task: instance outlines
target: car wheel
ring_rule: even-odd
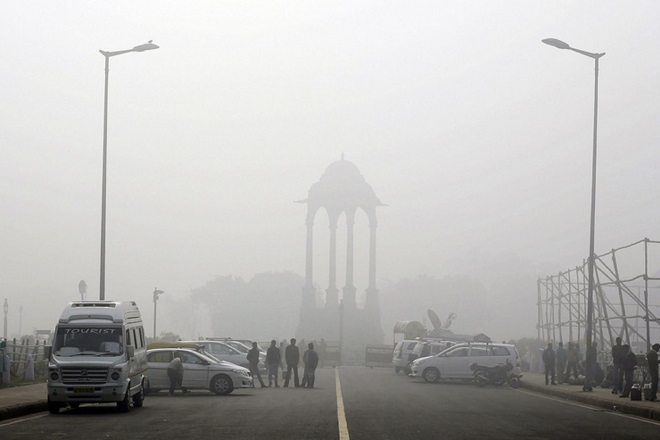
[[[121,413],[124,413],[129,412],[130,408],[130,384],[127,389],[126,394],[123,400],[119,402],[117,402],[117,411]]]
[[[435,368],[428,368],[423,371],[423,377],[426,382],[433,383],[438,381],[440,377],[440,375],[439,371]]]
[[[48,401],[48,409],[51,414],[58,414],[61,407],[61,404],[59,403],[51,402],[49,398]]]
[[[143,404],[145,396],[145,392],[144,383],[140,386],[140,389],[138,393],[134,395],[132,399],[134,407],[138,408],[143,406]]]
[[[210,387],[211,391],[218,395],[226,395],[230,394],[233,390],[233,383],[230,377],[226,375],[222,374],[217,376],[212,379]]]
[[[403,370],[406,375],[408,375],[412,373],[412,371],[411,367],[412,363],[408,363],[404,368]]]

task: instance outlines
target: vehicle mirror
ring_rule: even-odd
[[[127,355],[128,359],[130,359],[134,357],[135,353],[135,347],[131,345],[127,345],[126,350],[127,348]]]

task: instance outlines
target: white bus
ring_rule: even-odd
[[[145,396],[144,385],[147,368],[146,349],[146,339],[139,309],[134,302],[96,301],[70,302],[62,313],[53,336],[53,344],[48,353],[49,369],[47,382],[49,411],[54,414],[67,405],[75,409],[82,403],[101,403],[116,402],[118,411],[123,412],[129,411],[131,404],[135,407],[141,407]]]

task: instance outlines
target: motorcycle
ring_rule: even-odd
[[[479,386],[484,386],[490,384],[498,386],[508,383],[512,388],[517,388],[520,384],[521,375],[514,371],[514,367],[508,360],[506,364],[500,364],[491,367],[482,365],[475,363],[471,364],[470,368],[473,372],[473,376],[475,383]]]

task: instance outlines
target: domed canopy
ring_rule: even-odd
[[[374,192],[371,186],[367,183],[357,167],[342,157],[340,160],[333,162],[328,166],[318,182],[314,183],[309,191],[308,198],[299,202],[306,203],[314,210],[322,206],[334,210],[354,210],[361,207],[368,213],[373,213],[375,207],[383,205]]]

